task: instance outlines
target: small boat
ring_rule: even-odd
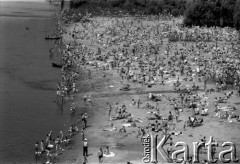
[[[52,67],[62,68],[63,64],[52,63]]]
[[[45,36],[45,40],[58,40],[62,37],[56,37],[58,36],[52,37],[47,36],[46,38]]]

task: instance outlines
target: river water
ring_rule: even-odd
[[[34,162],[34,145],[36,141],[41,141],[51,129],[55,137],[61,129],[66,132],[72,121],[69,114],[68,110],[61,111],[53,101],[56,99],[56,87],[60,77],[60,69],[51,67],[51,61],[49,58],[49,49],[54,46],[54,42],[45,40],[44,37],[53,32],[55,23],[52,17],[55,13],[57,7],[51,6],[47,1],[31,1],[25,2],[19,1],[11,1],[7,2],[0,0],[0,141],[0,163],[16,162],[21,163]]]

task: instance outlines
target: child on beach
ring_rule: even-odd
[[[104,154],[109,155],[110,154],[109,147],[107,146],[105,151]]]
[[[131,105],[133,106],[136,105],[136,102],[133,98],[132,101]]]
[[[83,164],[86,164],[88,161],[86,156],[85,155],[83,162]]]

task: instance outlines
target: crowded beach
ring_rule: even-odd
[[[239,38],[236,30],[231,28],[205,27],[195,27],[187,28],[182,25],[182,19],[169,16],[147,16],[137,17],[126,15],[122,17],[102,17],[92,16],[89,12],[84,19],[89,20],[71,24],[71,19],[62,11],[62,20],[56,20],[57,31],[63,45],[58,49],[63,65],[61,69],[61,80],[57,85],[57,98],[56,103],[64,110],[69,110],[70,116],[75,118],[75,123],[65,132],[58,132],[50,131],[42,140],[35,143],[35,152],[36,160],[47,163],[143,163],[143,138],[148,135],[169,136],[170,140],[166,144],[167,162],[159,156],[158,162],[173,163],[177,161],[170,158],[175,149],[174,144],[179,141],[184,141],[190,145],[194,142],[202,142],[206,144],[211,136],[221,145],[226,141],[230,141],[236,144],[236,156],[240,157],[239,143],[240,103],[240,60],[239,56],[240,48],[238,42]],[[201,163],[208,163],[206,150],[203,146],[200,156]],[[218,158],[218,152],[225,149],[216,146],[211,153],[211,159]],[[184,159],[183,163],[192,163],[191,153],[189,159]],[[192,146],[188,146],[191,151]]]

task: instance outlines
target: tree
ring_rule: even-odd
[[[236,27],[238,30],[240,27],[240,0],[194,0],[196,1],[192,1],[188,2],[191,4],[187,7],[187,10],[185,14],[184,22],[186,26],[196,25],[201,26],[206,26],[204,25],[211,26],[219,26],[226,27],[224,26]]]
[[[223,26],[229,26],[233,27],[233,17],[234,9],[236,2],[236,0],[223,0],[222,3],[222,14],[223,22]]]
[[[237,30],[240,30],[240,0],[237,0],[234,10],[234,14],[233,18],[234,26]]]

